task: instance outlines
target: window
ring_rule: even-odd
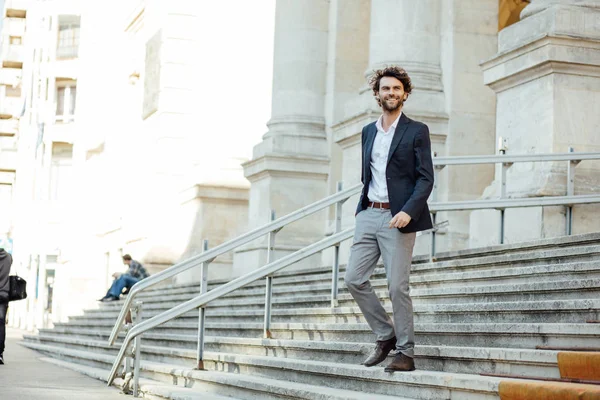
[[[75,58],[78,56],[78,52],[80,33],[80,20],[78,16],[60,16],[59,19],[58,38],[57,49],[57,59],[62,59]]]
[[[76,95],[77,91],[74,81],[65,82],[57,82],[56,107],[56,121],[60,121],[64,123],[72,122],[74,119],[76,104]]]
[[[58,142],[54,142],[52,146],[52,156],[50,170],[50,177],[49,194],[50,200],[60,200],[69,198],[72,185],[72,162],[73,148],[71,144]]]
[[[9,44],[14,45],[21,45],[22,43],[22,37],[18,36],[9,36]]]

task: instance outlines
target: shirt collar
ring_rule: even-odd
[[[378,131],[383,131],[381,132],[388,133],[383,129],[382,125],[383,113],[379,118],[376,123],[376,128],[377,126]],[[396,126],[397,127],[400,117],[401,119],[402,113],[402,111],[394,122],[393,122],[388,131],[395,131]]]

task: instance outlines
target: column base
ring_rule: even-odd
[[[178,219],[185,228],[181,230],[186,236],[180,238],[185,247],[182,251],[179,262],[202,253],[203,241],[207,238],[209,249],[213,248],[242,234],[246,229],[248,210],[248,201],[249,191],[248,187],[230,186],[219,186],[208,184],[197,184],[182,193],[181,209]],[[219,257],[209,265],[209,279],[232,279],[233,256],[229,253]],[[200,280],[201,265],[181,273],[175,277],[175,283],[187,283]]]

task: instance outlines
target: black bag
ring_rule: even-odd
[[[20,300],[27,298],[26,285],[26,281],[19,276],[13,275],[15,276],[9,276],[9,301],[13,301]]]

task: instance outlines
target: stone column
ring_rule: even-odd
[[[355,102],[360,99],[358,94],[365,84],[365,72],[368,66],[370,20],[371,0],[356,0],[349,2],[345,0],[331,0],[329,15],[329,39],[326,108],[325,116],[330,154],[330,162],[328,188],[329,194],[337,191],[337,182],[343,180],[344,188],[350,187],[350,182],[357,182],[361,176],[355,177],[343,176],[343,170],[351,167],[343,167],[348,161],[344,154],[342,143],[335,141],[335,128],[338,123],[346,119],[348,111],[355,112]],[[330,207],[327,222],[328,233],[333,232],[335,228],[335,207]],[[324,252],[323,265],[332,265],[334,250]],[[350,227],[354,222],[353,214],[349,212],[342,220],[343,227]],[[341,263],[347,262],[345,247],[343,245]],[[360,135],[353,135],[351,141],[360,140]],[[354,198],[346,203],[356,205],[356,198]],[[354,145],[344,142],[343,147],[351,147]],[[355,174],[360,174],[360,168],[356,168]]]
[[[442,151],[434,144],[439,156],[466,156],[488,154],[493,154],[495,139],[495,118],[496,98],[495,93],[483,84],[483,72],[480,66],[481,60],[488,59],[496,53],[498,28],[498,0],[480,0],[476,2],[467,2],[460,0],[442,2],[441,39],[441,64],[446,103],[449,120],[447,126],[447,138]],[[450,166],[439,171],[436,184],[438,189],[437,201],[464,201],[477,199],[485,188],[494,178],[494,169],[492,165],[484,165],[477,168],[470,166]],[[469,241],[470,212],[454,212],[437,213],[437,222],[448,221],[450,226],[439,231],[436,237],[436,251],[441,252],[467,248]],[[430,239],[428,234],[422,240]]]
[[[324,121],[328,35],[328,14],[329,2],[325,0],[277,0],[276,12],[272,106],[272,116],[262,142],[254,147],[252,160],[243,164],[245,177],[251,182],[249,202],[249,228],[255,228],[268,222],[271,208],[276,211],[277,216],[283,216],[322,198],[327,194],[328,152]],[[324,212],[286,227],[277,236],[277,258],[324,237]],[[234,254],[234,272],[241,273],[257,268],[264,263],[266,254],[266,238]]]
[[[407,70],[416,89],[404,107],[406,114],[429,124],[432,132],[445,133],[445,102],[441,77],[442,73],[440,65],[441,53],[440,26],[440,17],[441,3],[436,0],[413,1],[409,0],[371,0],[371,22],[368,75],[372,70],[393,64],[401,66]],[[380,109],[373,99],[369,89],[363,93],[366,101],[365,106],[380,115]]]
[[[361,144],[360,139],[363,126],[377,119],[382,112],[373,97],[371,89],[367,86],[366,79],[374,69],[394,64],[404,67],[411,77],[415,89],[403,109],[410,117],[427,123],[430,128],[434,150],[441,152],[445,141],[448,120],[441,76],[440,2],[436,0],[413,1],[407,0],[371,0],[368,63],[364,76],[363,84],[355,101],[347,105],[345,115],[332,127],[335,141],[342,147],[343,155],[342,177],[346,188],[360,181],[360,152]],[[344,225],[354,224],[354,215],[357,199],[352,198],[344,205]]]
[[[495,91],[497,96],[497,113],[496,136],[506,139],[509,154],[567,152],[570,145],[578,152],[600,151],[600,114],[597,110],[600,99],[600,39],[597,32],[600,21],[600,0],[567,1],[563,0],[535,0],[520,13],[522,20],[499,32],[497,55],[483,64],[485,83]],[[511,197],[530,197],[566,194],[566,162],[556,163],[519,163],[510,167],[507,178],[507,194]],[[565,207],[534,208],[506,210],[506,243],[565,234]],[[474,214],[471,223],[471,245],[497,244],[498,238],[488,221],[497,221],[496,211],[481,211]],[[595,163],[583,161],[576,169],[575,194],[596,193],[600,183],[600,172]],[[573,233],[583,233],[598,229],[600,206],[574,206]],[[497,196],[498,172],[496,180],[484,193],[484,198]]]

